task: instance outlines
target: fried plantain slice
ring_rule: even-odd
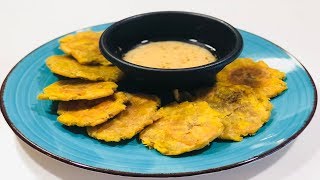
[[[82,100],[84,99],[89,100],[96,99],[112,95],[116,89],[118,85],[113,82],[94,82],[82,80],[74,79],[72,80],[61,80],[54,83],[44,88],[43,93],[42,93],[38,95],[38,99],[43,100],[58,100],[63,101],[78,100]]]
[[[139,94],[127,94],[129,99],[129,104],[126,109],[126,110],[117,115],[114,119],[100,125],[93,127],[88,127],[87,129],[88,135],[94,138],[108,142],[118,142],[124,139],[130,139],[148,125],[153,123],[156,119],[154,117],[157,108],[160,104],[160,99],[155,96]]]
[[[177,155],[195,150],[200,149],[206,146],[221,134],[224,128],[222,123],[220,121],[220,114],[209,106],[207,102],[201,101],[197,102],[184,102],[180,104],[175,103],[160,109],[157,114],[160,118],[159,120],[149,126],[140,133],[140,138],[145,145],[155,149],[165,155]]]
[[[78,78],[90,80],[95,81],[101,80],[104,81],[111,81],[116,82],[120,80],[123,76],[123,75],[122,71],[115,66],[105,66],[101,65],[95,66],[87,65],[83,65],[79,63],[70,56],[59,56],[55,55],[57,56],[52,56],[47,59],[46,62],[47,67],[54,73],[63,76],[71,78]]]
[[[252,88],[244,85],[230,85],[222,83],[217,83],[215,87],[200,90],[196,93],[198,101],[205,101],[209,103],[211,107],[219,111],[220,113],[226,116],[222,118],[222,122],[225,128],[223,132],[219,137],[221,139],[237,141],[241,141],[244,136],[253,135],[269,120],[271,113],[272,109],[272,105],[269,100],[266,96],[255,92]]]
[[[64,52],[69,55],[72,55],[79,63],[84,64],[96,64],[107,65],[111,65],[111,63],[100,53],[99,46],[99,39],[102,33],[101,32],[87,31],[85,32],[79,32],[75,34],[71,34],[64,37],[59,40],[60,44],[60,49]]]
[[[253,88],[255,92],[258,92],[264,94],[268,97],[272,98],[278,95],[287,89],[287,84],[282,80],[285,79],[286,74],[275,69],[270,68],[267,64],[262,61],[256,62],[249,58],[239,58],[225,67],[224,69],[217,74],[217,81],[236,85],[245,85],[249,86]]]
[[[99,124],[103,123],[107,121],[111,118],[118,114],[126,108],[125,104],[128,100],[127,96],[122,92],[118,92],[111,96],[107,97],[93,100],[83,100],[63,102],[59,102],[58,108],[58,112],[57,112],[60,116],[57,118],[59,122],[65,125],[69,126],[73,126],[73,125],[81,127],[88,126],[95,126]]]

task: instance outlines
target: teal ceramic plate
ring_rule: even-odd
[[[52,101],[39,101],[36,97],[44,87],[58,80],[45,65],[45,59],[51,55],[62,54],[58,47],[58,38],[47,43],[32,52],[20,61],[11,71],[3,83],[1,91],[1,109],[8,124],[19,137],[32,147],[49,156],[66,163],[86,169],[114,174],[133,176],[184,176],[219,171],[242,165],[264,157],[276,151],[298,136],[311,120],[315,109],[317,96],[314,84],[309,74],[295,58],[276,45],[256,35],[240,30],[244,40],[244,48],[241,56],[257,59],[262,59],[272,67],[287,73],[288,90],[283,94],[272,100],[274,107],[271,118],[267,124],[253,137],[246,138],[241,142],[215,142],[202,150],[176,157],[169,157],[161,155],[157,151],[148,149],[141,144],[137,138],[118,144],[101,142],[88,137],[83,129],[65,127],[56,121],[57,116],[52,108]],[[101,31],[107,28],[110,24],[96,26],[89,28],[95,31]]]

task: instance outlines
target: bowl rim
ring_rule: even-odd
[[[114,23],[103,32],[99,40],[99,48],[103,56],[104,56],[110,61],[116,61],[127,66],[133,67],[137,69],[148,71],[152,71],[157,72],[155,71],[168,72],[180,72],[195,71],[203,69],[212,68],[210,67],[218,66],[225,63],[227,64],[229,63],[239,56],[242,51],[243,47],[243,39],[239,31],[234,27],[230,24],[218,18],[204,14],[194,12],[182,11],[154,11],[156,12],[151,12],[134,15],[123,19]],[[225,56],[213,62],[199,66],[192,67],[186,68],[179,68],[171,69],[155,68],[151,67],[143,66],[126,61],[121,58],[117,58],[113,53],[109,51],[104,42],[106,38],[113,30],[126,23],[129,21],[135,20],[145,16],[156,15],[158,14],[182,14],[203,17],[218,22],[230,29],[235,36],[236,41],[235,42],[235,48]]]

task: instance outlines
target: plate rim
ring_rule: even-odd
[[[50,152],[30,140],[22,133],[15,126],[10,119],[7,113],[4,103],[4,93],[6,86],[7,81],[9,77],[19,64],[27,57],[31,54],[36,51],[50,42],[58,39],[68,34],[80,31],[81,30],[88,29],[99,26],[108,25],[113,23],[104,23],[84,28],[64,34],[45,43],[33,50],[16,63],[6,76],[1,86],[0,95],[0,108],[4,118],[9,126],[16,135],[27,144],[38,151],[54,159],[59,161],[76,167],[94,171],[98,172],[111,174],[116,175],[136,177],[174,177],[191,176],[196,175],[216,172],[225,170],[233,168],[247,164],[258,160],[270,155],[279,150],[288,144],[296,138],[302,133],[312,120],[315,113],[317,107],[318,99],[317,89],[315,85],[314,81],[312,77],[308,71],[300,61],[294,56],[286,50],[278,45],[258,35],[242,29],[237,29],[246,33],[254,35],[272,44],[280,49],[288,55],[296,60],[306,72],[309,78],[314,91],[313,108],[304,124],[298,131],[275,147],[258,155],[245,160],[228,165],[215,168],[211,168],[203,170],[197,171],[184,172],[170,173],[138,173],[132,172],[120,171],[104,168],[100,168],[96,167],[73,161]]]

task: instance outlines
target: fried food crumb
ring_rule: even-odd
[[[178,89],[174,89],[173,92],[173,96],[176,102],[192,101],[193,97],[193,96],[190,92]]]

